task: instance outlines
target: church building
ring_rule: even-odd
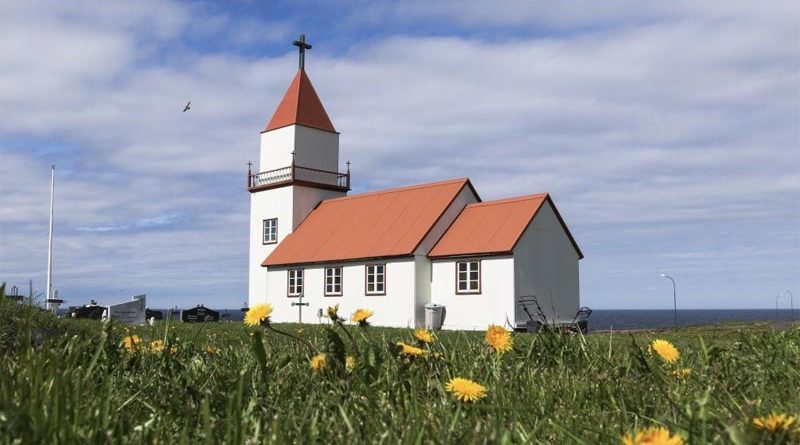
[[[534,295],[549,320],[571,321],[579,307],[579,261],[583,256],[549,194],[541,193],[484,202],[468,178],[458,178],[350,195],[351,179],[349,164],[342,170],[339,155],[339,135],[304,69],[304,51],[310,48],[303,37],[294,43],[300,48],[300,67],[261,135],[260,162],[257,171],[248,171],[248,189],[251,195],[249,274],[249,305],[269,302],[274,308],[271,319],[276,322],[325,322],[325,308],[339,304],[339,314],[346,317],[360,307],[375,311],[369,322],[377,326],[415,327],[424,325],[426,303],[445,305],[444,329],[485,329],[489,324],[522,327],[529,319],[518,298]]]

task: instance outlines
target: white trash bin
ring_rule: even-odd
[[[427,329],[436,330],[440,330],[443,324],[445,313],[445,306],[439,304],[433,303],[429,303],[425,305],[425,325]]]

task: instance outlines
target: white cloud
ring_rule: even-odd
[[[342,132],[342,161],[353,160],[355,188],[361,190],[469,175],[485,199],[550,190],[586,253],[583,290],[587,302],[601,306],[617,282],[605,278],[607,271],[626,270],[631,289],[611,301],[631,301],[653,269],[708,270],[710,280],[723,283],[749,264],[756,264],[752,288],[796,280],[797,257],[785,245],[798,249],[797,222],[800,191],[798,123],[799,119],[797,6],[787,2],[757,9],[739,2],[646,4],[621,2],[560,4],[516,2],[500,6],[488,3],[398,3],[388,8],[365,5],[352,23],[387,20],[385,14],[401,14],[404,21],[455,19],[460,27],[442,38],[407,34],[376,37],[370,47],[335,55],[316,48],[309,56],[309,72],[338,130]],[[162,1],[76,7],[56,2],[47,7],[19,1],[0,11],[0,116],[0,275],[18,281],[42,274],[45,249],[49,162],[59,162],[57,282],[80,296],[83,289],[111,289],[126,284],[152,290],[163,301],[200,295],[237,305],[245,297],[248,197],[243,188],[245,161],[258,157],[258,136],[291,77],[295,59],[288,44],[284,56],[270,58],[211,52],[185,45],[185,40],[225,34],[228,42],[275,41],[288,33],[288,22],[279,18],[260,34],[258,21],[207,15],[202,8]],[[737,234],[716,244],[693,244],[696,239],[714,238],[723,229]],[[56,149],[32,150],[29,144],[56,140]],[[762,262],[778,253],[789,257],[785,264]],[[507,31],[530,25],[549,33]],[[487,38],[486,28],[502,31],[502,38]],[[180,113],[186,101],[192,99],[192,111]]]

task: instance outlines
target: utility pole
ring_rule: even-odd
[[[52,304],[51,300],[53,299],[52,286],[52,275],[53,253],[53,241],[54,207],[55,167],[56,167],[54,163],[51,167],[51,187],[50,202],[49,225],[48,257],[46,288],[46,310],[52,310]]]

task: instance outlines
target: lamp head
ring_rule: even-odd
[[[665,273],[661,273],[660,276],[662,277],[666,277],[666,274]]]

